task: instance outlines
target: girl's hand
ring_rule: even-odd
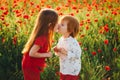
[[[61,54],[59,48],[58,49],[56,45],[53,49],[55,53],[55,55],[59,55],[58,56]]]
[[[52,57],[52,53],[50,52],[49,51],[46,55],[46,57]]]

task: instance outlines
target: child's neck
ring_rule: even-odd
[[[67,38],[71,36],[69,34],[65,34],[64,36],[63,34],[63,38]]]

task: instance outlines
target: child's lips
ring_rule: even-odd
[[[58,26],[57,30],[59,31],[60,29]]]

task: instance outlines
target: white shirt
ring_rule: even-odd
[[[65,38],[61,37],[59,40],[58,44],[57,45],[58,48],[63,48],[67,51],[67,55],[61,55],[59,56],[60,60],[60,71],[62,74],[77,75],[78,75],[81,69],[81,57],[80,59],[81,55],[81,49],[79,45],[79,44],[76,39],[75,39],[70,36],[71,37]]]

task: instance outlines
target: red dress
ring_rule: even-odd
[[[22,67],[24,78],[24,80],[40,80],[40,72],[42,71],[46,64],[45,63],[45,58],[37,58],[31,57],[29,56],[29,52],[23,55],[22,63]],[[37,38],[36,39],[34,43],[35,45],[39,45],[41,47],[38,52],[40,52],[40,54],[48,52],[48,44],[46,36],[40,36]]]

